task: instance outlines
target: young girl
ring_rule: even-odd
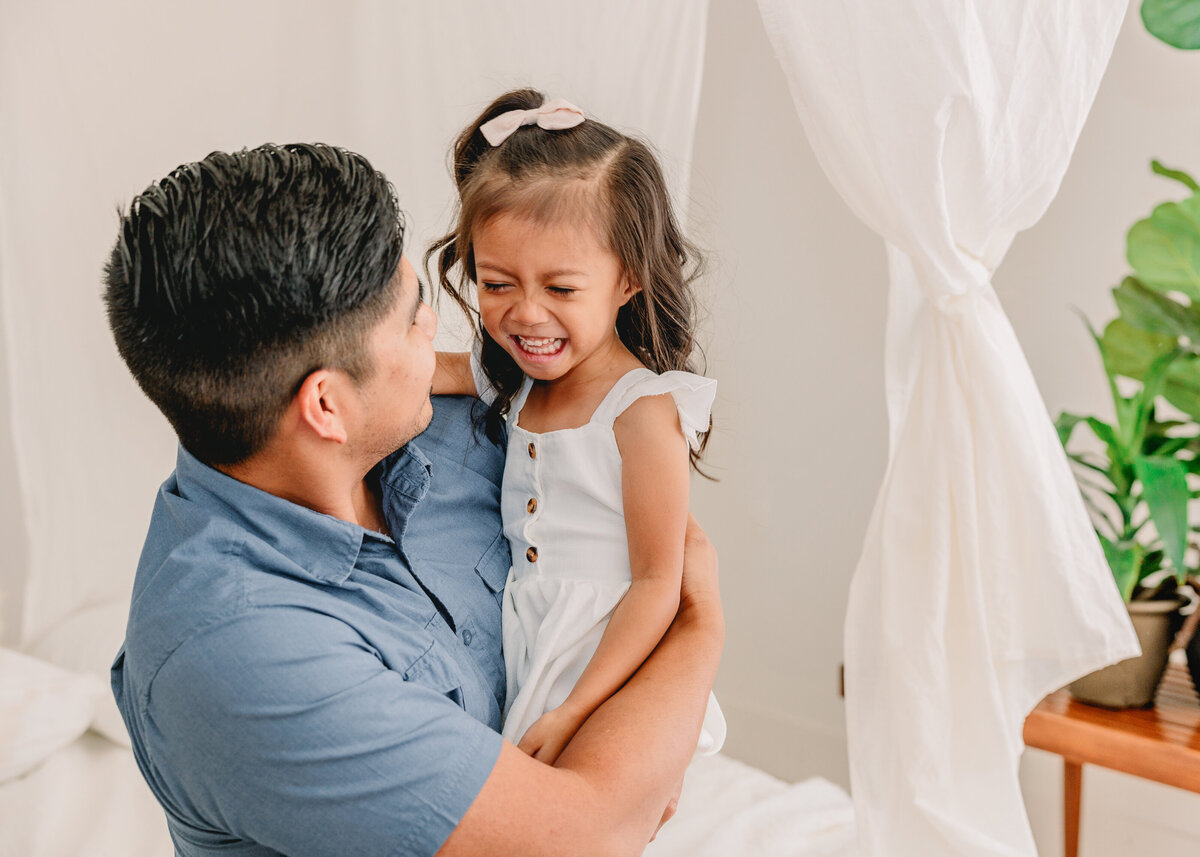
[[[507,419],[508,451],[500,505],[513,563],[503,602],[503,639],[508,681],[504,736],[550,765],[587,717],[629,678],[653,650],[676,614],[680,590],[690,471],[705,441],[716,383],[687,371],[693,345],[689,266],[696,255],[676,224],[660,168],[649,149],[561,100],[545,103],[542,94],[523,89],[502,95],[457,139],[453,165],[460,203],[456,228],[432,247],[441,284],[470,315],[469,291],[474,283],[478,307],[477,348],[472,355],[439,353],[433,392],[478,394],[489,403],[488,432],[498,437],[501,419]],[[716,753],[724,739],[725,722],[711,695],[697,752]]]

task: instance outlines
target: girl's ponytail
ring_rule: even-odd
[[[504,113],[514,110],[536,109],[544,104],[545,98],[543,94],[533,89],[522,89],[506,93],[495,100],[460,134],[454,144],[452,170],[458,190],[460,194],[482,158],[494,150],[481,133],[480,128],[489,121]]]

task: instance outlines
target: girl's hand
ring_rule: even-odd
[[[564,748],[581,726],[587,715],[581,717],[565,706],[561,706],[545,713],[531,725],[518,744],[518,748],[532,757],[549,765],[553,765]]]

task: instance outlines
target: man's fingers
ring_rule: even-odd
[[[717,577],[717,555],[714,547],[693,516],[689,515],[685,536],[683,576],[681,590],[681,602],[704,602],[719,599]]]
[[[685,545],[690,546],[700,546],[708,542],[707,536],[694,516],[689,511],[685,532]]]
[[[657,828],[650,841],[654,841],[658,833],[667,822],[676,814],[683,784],[682,778],[677,785],[672,796],[667,805]]]

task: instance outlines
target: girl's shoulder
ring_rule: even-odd
[[[651,428],[661,422],[673,422],[674,415],[678,415],[679,425],[692,448],[698,448],[699,441],[698,434],[709,429],[712,404],[715,398],[717,384],[715,380],[689,372],[675,370],[659,374],[643,367],[630,370],[616,382],[596,411],[593,420],[614,427],[619,419],[635,430]],[[671,395],[670,403],[660,397]],[[673,403],[675,414],[671,413]]]

